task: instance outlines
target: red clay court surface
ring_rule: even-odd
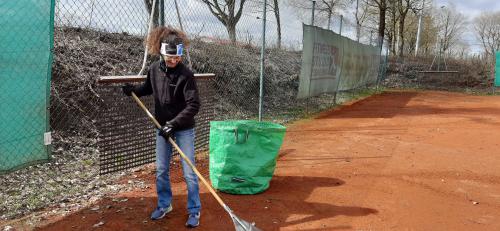
[[[315,119],[299,121],[289,126],[270,188],[262,194],[247,196],[220,194],[227,204],[240,217],[248,221],[255,221],[258,227],[264,230],[500,230],[500,96],[474,96],[456,93],[393,91],[376,95],[322,114]],[[156,204],[153,170],[147,169],[137,174],[152,186],[144,192],[140,190],[115,196],[128,201],[120,202],[109,198],[100,202],[100,211],[93,211],[89,208],[63,218],[58,219],[38,230],[184,230],[186,192],[179,168],[173,171],[174,211],[159,221],[150,221],[149,216]],[[203,185],[202,190],[202,213],[201,226],[194,230],[234,230],[231,220]],[[198,164],[207,177],[207,161]],[[92,226],[102,221],[103,225],[96,228]]]

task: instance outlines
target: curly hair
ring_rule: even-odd
[[[148,49],[148,53],[152,55],[158,55],[160,54],[161,42],[165,40],[169,37],[174,36],[182,40],[182,44],[183,43],[185,47],[189,47],[189,40],[184,32],[178,29],[174,28],[170,26],[160,26],[151,31],[149,35],[147,40],[145,42]]]

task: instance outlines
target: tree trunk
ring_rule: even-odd
[[[225,26],[229,36],[229,38],[232,44],[236,44],[237,40],[236,31],[236,26],[242,15],[244,5],[247,0],[239,0],[239,3],[235,0],[224,0],[225,4],[220,5],[219,0],[200,0],[206,4],[212,14]],[[237,11],[235,9],[236,5],[238,5]]]
[[[389,3],[391,6],[389,13],[389,27],[387,33],[391,38],[389,45],[390,49],[392,55],[396,56],[398,36],[397,29],[397,20],[398,22],[396,7],[396,2],[393,0],[389,0]]]
[[[331,23],[332,13],[330,10],[328,13],[328,22],[327,29],[330,30],[331,26],[330,28]]]
[[[274,10],[277,26],[277,36],[278,34],[277,43],[277,48],[280,49],[281,49],[282,37],[281,30],[281,26],[280,13],[278,0],[274,0]]]
[[[400,41],[398,51],[399,49],[399,57],[401,57],[401,59],[404,55],[404,27],[405,19],[404,17],[400,17],[399,24],[399,39]]]
[[[158,3],[157,1],[153,16],[153,28],[158,26],[159,24],[159,16]],[[144,0],[145,6],[147,11],[150,16],[151,14],[151,10],[153,1],[151,0]]]
[[[391,42],[393,42],[390,45],[391,49],[391,53],[394,55],[397,55],[396,51],[397,49],[397,39],[398,35],[394,32],[394,34],[393,34]]]
[[[226,26],[226,28],[228,32],[229,38],[232,44],[235,45],[236,45],[236,23],[234,23],[228,22]]]
[[[379,20],[378,37],[379,37],[378,46],[380,46],[380,51],[382,48],[382,46],[385,32],[385,28],[386,24],[385,25],[386,13],[386,9],[387,11],[386,4],[385,0],[381,0],[381,2],[379,8],[380,12],[379,13]]]
[[[394,41],[393,36],[394,35],[388,34],[387,39],[388,48],[392,55],[394,53],[392,53],[393,51],[392,49],[393,45],[393,39]]]

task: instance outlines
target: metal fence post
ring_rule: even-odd
[[[370,47],[372,45],[373,37],[373,30],[371,30],[370,33]]]
[[[263,23],[262,30],[262,45],[261,49],[260,66],[260,76],[259,97],[259,112],[258,121],[262,121],[263,100],[264,92],[264,88],[263,84],[264,80],[264,64],[265,56],[266,28],[266,20],[267,0],[264,0],[263,18],[262,23]]]
[[[422,22],[422,18],[423,14],[424,6],[425,1],[422,1],[422,8],[419,15],[418,23],[417,34],[415,50],[415,58],[418,54],[419,47],[420,41],[421,32]]]
[[[334,95],[334,104],[337,104],[337,98],[339,87],[341,82],[341,78],[343,70],[343,65],[345,57],[344,51],[345,51],[344,47],[345,47],[344,41],[342,40],[342,60],[340,69],[339,80],[338,78],[336,89]],[[340,25],[339,34],[341,37],[342,38],[341,33],[342,29],[343,17],[342,14],[340,20]]]
[[[496,58],[496,54],[497,53],[493,52],[493,56],[491,69],[492,71],[491,70],[492,76],[492,93],[494,96],[496,88],[495,83],[495,79],[496,81],[495,76],[496,76],[495,73],[496,62],[497,62]]]
[[[339,31],[339,35],[342,35],[342,31],[343,21],[343,15],[340,15],[340,22]]]
[[[342,44],[342,59],[341,70],[339,76],[339,80],[337,81],[337,85],[336,90],[334,96],[334,104],[337,104],[337,95],[341,79],[343,67],[343,61],[345,57],[344,50],[344,41]],[[342,36],[342,29],[343,19],[343,15],[341,15],[340,18],[339,35]]]
[[[311,69],[309,77],[310,79],[309,85],[308,96],[306,103],[306,114],[309,114],[309,110],[310,96],[310,88],[312,76],[313,69],[314,63],[314,45],[313,47],[313,56],[311,62]],[[311,26],[314,26],[315,10],[316,5],[316,1],[312,1],[312,5],[311,20]]]
[[[312,5],[313,3],[312,8],[311,25],[314,26],[315,12],[316,1],[312,1]]]

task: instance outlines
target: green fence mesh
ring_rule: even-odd
[[[49,159],[49,146],[45,144],[44,134],[48,131],[48,109],[50,86],[50,78],[52,58],[51,50],[53,45],[54,0],[20,0],[16,1],[3,1],[0,5],[0,23],[2,27],[0,31],[0,93],[0,172],[6,172],[24,165]]]

